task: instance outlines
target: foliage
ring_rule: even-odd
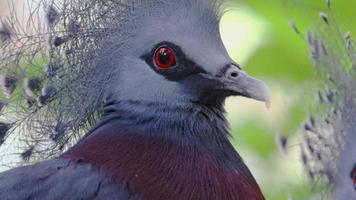
[[[226,31],[226,36],[233,35],[234,30],[240,37],[240,46],[237,41],[233,48],[228,49],[236,61],[242,60],[242,64],[248,73],[259,76],[268,83],[272,92],[272,109],[266,112],[261,106],[241,99],[229,101],[228,105],[235,145],[253,171],[262,187],[267,199],[276,200],[282,200],[290,198],[297,199],[322,199],[323,188],[322,183],[318,186],[310,184],[301,164],[299,148],[301,125],[306,119],[309,110],[313,110],[316,99],[316,87],[322,81],[314,71],[312,62],[309,55],[309,48],[304,36],[313,21],[321,20],[320,12],[328,13],[329,9],[333,9],[334,16],[340,26],[352,33],[356,31],[356,26],[351,26],[355,19],[354,11],[356,7],[356,2],[343,0],[331,1],[332,8],[327,7],[327,2],[323,0],[267,0],[263,1],[247,0],[234,0],[229,12],[234,12],[236,16],[228,19],[232,23],[222,22],[223,38]],[[288,157],[281,153],[276,142],[276,135],[281,135],[289,138],[287,145]],[[235,27],[231,27],[233,20],[238,22]],[[239,21],[239,17],[246,21]],[[234,41],[230,39],[224,42]],[[255,40],[259,40],[256,46]],[[254,46],[253,50],[249,49]]]

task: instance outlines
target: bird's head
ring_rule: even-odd
[[[77,141],[87,129],[92,129],[92,125],[105,123],[112,120],[114,116],[120,118],[125,128],[135,124],[135,132],[139,126],[148,131],[162,133],[161,126],[169,127],[166,132],[171,132],[175,129],[194,129],[198,132],[205,133],[213,128],[220,131],[225,129],[226,121],[221,111],[225,98],[232,95],[239,95],[269,102],[267,87],[260,81],[249,76],[229,56],[222,42],[219,31],[220,7],[220,0],[140,0],[84,1],[66,1],[51,5],[45,9],[47,19],[37,25],[37,20],[30,18],[28,24],[33,25],[33,35],[23,31],[23,27],[3,31],[12,40],[7,40],[0,65],[4,72],[8,70],[9,74],[19,75],[18,80],[34,79],[41,83],[36,89],[26,83],[9,107],[17,109],[13,116],[9,117],[11,124],[16,121],[13,127],[21,127],[34,133],[25,138],[32,153],[39,141],[49,141],[56,149],[49,145],[48,154],[54,155]],[[41,6],[47,7],[46,3],[41,3],[28,13],[42,16]],[[37,58],[46,62],[46,67],[34,62]],[[11,82],[7,88],[14,89],[16,84]],[[200,121],[192,112],[199,113]],[[15,37],[22,34],[26,37]],[[26,60],[29,64],[21,64]]]
[[[183,107],[193,104],[220,105],[228,96],[237,95],[252,98],[260,101],[269,102],[268,89],[264,83],[250,76],[235,62],[229,56],[220,37],[219,28],[219,16],[216,4],[199,1],[176,1],[155,6],[136,10],[134,17],[129,17],[133,20],[119,27],[118,34],[110,38],[104,46],[103,55],[104,60],[101,65],[109,65],[118,72],[114,79],[113,84],[110,88],[114,99],[118,101],[138,101],[151,102]]]

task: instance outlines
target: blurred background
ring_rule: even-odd
[[[236,62],[240,63],[248,73],[258,77],[267,82],[272,92],[272,107],[268,110],[260,103],[241,98],[233,98],[228,100],[227,105],[228,116],[232,126],[234,144],[251,169],[268,200],[304,199],[322,199],[326,191],[322,184],[314,184],[309,182],[308,177],[304,172],[300,154],[300,149],[302,125],[306,120],[308,115],[316,109],[318,87],[323,84],[315,72],[309,54],[309,49],[305,32],[309,27],[319,28],[317,24],[322,22],[319,12],[324,12],[336,19],[342,31],[349,31],[353,34],[356,30],[356,1],[340,0],[330,0],[331,10],[327,5],[328,0],[266,0],[262,1],[250,0],[232,0],[228,7],[228,11],[223,17],[221,24],[222,37],[229,52]],[[278,136],[287,137],[286,150],[281,150],[278,144]],[[296,26],[301,35],[296,34],[292,26]]]
[[[227,102],[227,109],[233,135],[233,143],[244,159],[256,178],[268,200],[291,200],[322,199],[324,189],[322,184],[314,184],[310,183],[301,163],[300,149],[299,145],[302,139],[299,134],[303,123],[314,106],[318,85],[322,84],[315,74],[304,32],[314,21],[320,20],[319,13],[328,11],[326,0],[266,0],[262,1],[250,0],[230,0],[226,5],[226,12],[223,16],[221,23],[221,31],[224,43],[233,59],[238,63],[250,74],[263,80],[269,85],[272,95],[272,106],[269,110],[261,103],[242,98],[230,98]],[[331,1],[333,12],[341,27],[352,32],[356,30],[355,21],[356,1],[352,2],[347,0]],[[24,0],[0,0],[0,16],[5,16],[9,13],[7,2],[20,3]],[[281,138],[289,138],[285,149],[281,148],[277,141]],[[298,27],[299,35],[291,28],[292,22]]]

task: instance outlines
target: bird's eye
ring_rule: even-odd
[[[166,46],[162,46],[158,48],[157,49],[154,54],[154,62],[156,67],[160,69],[168,69],[174,67],[176,64],[176,58],[173,50],[170,48]]]

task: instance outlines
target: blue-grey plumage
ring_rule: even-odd
[[[26,80],[26,90],[20,89],[16,81],[12,85],[13,98],[6,109],[15,111],[3,116],[13,125],[6,134],[7,138],[18,136],[27,146],[21,154],[24,161],[32,161],[40,156],[56,157],[51,160],[31,166],[15,169],[0,175],[0,197],[58,199],[184,199],[211,199],[264,200],[262,192],[252,175],[229,141],[229,131],[224,109],[224,101],[229,96],[238,95],[269,103],[268,87],[262,82],[248,75],[229,56],[222,42],[219,29],[220,2],[215,0],[139,1],[116,0],[112,1],[90,0],[73,1],[68,0],[63,2],[41,1],[46,7],[45,34],[40,32],[40,37],[19,37],[19,33],[10,35],[13,42],[2,47],[0,68],[6,73],[17,75],[19,80]],[[29,48],[19,48],[15,45],[28,40],[33,45]],[[35,89],[28,80],[38,80]],[[35,65],[37,57],[46,65]],[[19,188],[23,191],[15,195],[16,190],[11,188]],[[10,177],[16,177],[12,183],[7,183]],[[37,77],[26,77],[35,72]],[[64,152],[59,158],[55,156]]]
[[[194,40],[201,37],[200,42],[192,43],[191,47],[208,39],[218,45],[218,39],[219,1],[179,1],[175,2],[157,1],[127,1],[123,0],[111,1],[64,1],[42,0],[31,12],[31,21],[27,28],[20,27],[22,23],[17,21],[17,17],[13,16],[3,22],[0,30],[1,42],[0,54],[1,84],[7,96],[11,99],[1,114],[7,123],[13,124],[23,133],[17,137],[26,142],[23,146],[35,147],[32,156],[46,157],[56,155],[72,145],[76,141],[95,124],[102,114],[102,107],[115,90],[119,90],[118,75],[124,77],[128,75],[126,71],[133,74],[129,75],[131,80],[137,80],[135,84],[126,86],[122,92],[131,94],[133,90],[143,90],[136,92],[143,98],[156,95],[150,85],[140,84],[152,77],[152,83],[162,86],[167,85],[165,91],[174,90],[172,83],[160,84],[166,80],[151,71],[140,57],[152,48],[156,43],[174,39],[175,42],[187,39],[186,44]],[[55,142],[49,137],[50,133],[54,132],[58,123],[62,123],[66,128],[63,134],[61,142]],[[29,79],[41,81],[40,88],[32,88],[27,84]],[[207,28],[212,30],[210,36],[204,36]],[[115,65],[109,62],[115,57]],[[181,29],[172,30],[179,24]],[[22,82],[26,82],[24,90],[22,86]],[[179,38],[175,36],[187,33]],[[190,46],[186,45],[184,46],[190,50]],[[149,95],[146,91],[152,91]],[[16,89],[16,94],[12,95]]]
[[[214,97],[214,93],[204,92],[203,87],[225,87],[226,95],[234,94],[246,96],[263,101],[268,101],[267,89],[262,82],[249,77],[228,55],[222,42],[219,31],[219,21],[221,10],[221,2],[217,0],[207,1],[200,0],[158,1],[133,1],[127,2],[123,0],[111,1],[49,1],[42,1],[39,8],[32,12],[32,18],[43,9],[47,19],[42,23],[31,24],[29,32],[33,29],[33,37],[21,37],[23,29],[12,27],[11,40],[1,47],[1,74],[8,74],[12,81],[4,82],[9,96],[17,88],[16,96],[6,107],[12,112],[2,112],[5,118],[23,132],[19,137],[27,143],[24,145],[34,149],[32,156],[46,157],[56,155],[71,146],[89,130],[104,113],[106,102],[135,100],[167,104],[173,106],[188,107],[199,101],[202,95]],[[152,51],[159,45],[174,45],[179,66],[171,70],[158,70],[150,62]],[[49,135],[54,132],[59,122],[65,126],[60,140],[53,140]],[[37,80],[35,93],[26,84],[23,90],[18,82],[29,82],[26,80]],[[225,77],[225,70],[230,70],[235,77]],[[24,48],[18,48],[18,44],[29,44]],[[45,70],[39,62],[46,62]],[[14,128],[10,132],[17,132]],[[226,84],[234,82],[237,84]]]
[[[59,158],[39,163],[28,167],[22,167],[9,171],[0,174],[0,199],[5,200],[45,199],[66,199],[70,200],[87,199],[114,199],[118,200],[125,199],[133,199],[133,197],[125,186],[119,187],[111,182],[110,180],[102,176],[90,165],[78,165],[78,163],[69,161],[69,160]]]

